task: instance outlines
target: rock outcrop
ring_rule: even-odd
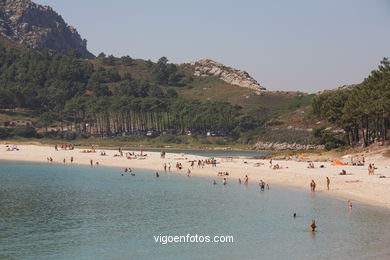
[[[62,17],[58,14],[50,7],[37,4],[29,0],[0,0],[0,33],[15,42],[26,47],[41,50],[47,48],[57,51],[61,51],[73,49],[78,51],[83,58],[94,58],[94,55],[87,50],[87,41],[82,39],[75,28],[66,24]]]
[[[322,90],[317,92],[316,94],[318,95],[328,92],[336,91],[345,90],[350,90],[356,87],[358,85],[354,84],[349,84],[351,85],[343,85],[337,88],[329,90]]]
[[[272,150],[276,151],[295,150],[306,150],[321,149],[325,149],[324,145],[316,145],[306,144],[306,145],[294,143],[293,144],[285,143],[262,142],[257,142],[254,146],[253,149],[258,150]]]
[[[219,78],[227,83],[241,87],[256,90],[254,91],[259,92],[267,90],[263,87],[245,71],[241,70],[234,69],[212,60],[208,59],[203,59],[195,62],[189,63],[194,70],[194,76],[206,77],[210,77],[210,76]]]

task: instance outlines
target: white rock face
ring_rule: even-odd
[[[241,70],[234,69],[212,60],[208,59],[203,59],[189,64],[194,67],[194,76],[206,77],[211,76],[217,77],[226,82],[227,83],[241,87],[256,90],[254,91],[259,92],[267,90],[263,87],[245,71]]]
[[[47,48],[61,52],[65,50],[76,50],[85,58],[94,58],[94,55],[88,51],[86,41],[82,39],[75,28],[67,24],[59,14],[54,11],[50,6],[43,6],[35,3],[30,0],[0,0],[0,33],[12,41],[26,47],[41,50]]]

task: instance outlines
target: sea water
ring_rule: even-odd
[[[218,185],[211,185],[211,178],[189,177],[172,173],[160,173],[160,178],[155,178],[155,172],[146,170],[134,170],[136,175],[122,174],[123,170],[118,168],[32,163],[0,161],[0,259],[214,259],[390,259],[390,210],[355,203],[352,211],[348,210],[344,201],[293,188],[271,185],[269,190],[261,191],[256,184],[243,185],[232,179],[224,186],[218,178]],[[156,243],[154,237],[161,235],[229,235],[234,237],[233,243]],[[316,219],[318,230],[314,234],[308,230],[312,219]],[[293,218],[294,211],[298,217]]]

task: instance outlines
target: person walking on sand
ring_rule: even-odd
[[[74,160],[73,156],[71,156],[70,161],[72,164]]]
[[[327,176],[326,178],[327,186],[327,190],[329,190],[330,182],[330,180]]]
[[[187,171],[187,176],[189,177],[191,173],[191,171],[189,167]]]
[[[311,192],[315,192],[316,184],[313,179],[310,184]]]
[[[168,167],[168,171],[171,172],[171,164],[169,162]]]
[[[248,184],[248,181],[249,179],[247,175],[245,175],[244,182],[244,184]]]
[[[315,232],[316,226],[317,228],[315,220],[313,219],[311,224],[310,227],[311,231],[314,232]]]
[[[64,157],[63,161],[64,165],[66,163],[66,159]]]
[[[167,166],[165,162],[163,168],[164,166],[164,172],[166,172],[167,168]]]
[[[372,167],[371,162],[368,167],[368,175],[371,175],[372,171]]]

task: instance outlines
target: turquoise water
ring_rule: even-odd
[[[281,259],[390,259],[390,211],[355,203],[352,212],[347,211],[345,202],[319,195],[311,195],[308,191],[272,185],[270,191],[260,192],[256,184],[242,185],[231,181],[225,186],[220,184],[212,186],[209,178],[200,178],[161,173],[160,178],[155,178],[154,171],[136,170],[136,176],[121,176],[122,170],[117,168],[91,168],[84,166],[10,162],[0,161],[0,259]],[[154,241],[155,235],[233,235],[234,243],[175,243],[163,245]],[[307,231],[312,218],[317,220],[318,230],[315,234]],[[298,218],[292,218],[293,212],[297,212]]]

